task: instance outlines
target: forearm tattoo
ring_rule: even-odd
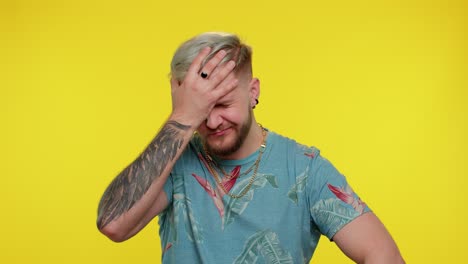
[[[155,179],[159,177],[167,166],[175,157],[178,151],[182,147],[184,139],[182,133],[191,127],[179,123],[175,121],[168,121],[154,139],[140,156],[114,179],[106,190],[99,204],[97,226],[100,229],[130,209],[146,192]]]

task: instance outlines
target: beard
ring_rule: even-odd
[[[234,153],[240,149],[245,141],[252,125],[252,112],[249,107],[248,114],[249,112],[246,122],[242,123],[239,130],[236,129],[233,142],[227,142],[227,145],[218,146],[212,145],[204,138],[203,142],[208,152],[217,156],[228,156]]]

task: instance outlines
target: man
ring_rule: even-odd
[[[105,192],[100,202],[97,222],[99,230],[114,241],[120,242],[132,237],[158,215],[163,252],[163,263],[267,263],[308,263],[322,234],[333,240],[346,255],[358,263],[403,263],[400,253],[388,232],[379,220],[349,187],[344,177],[315,148],[304,146],[264,128],[257,123],[252,109],[257,105],[260,92],[259,79],[252,77],[251,50],[234,35],[217,33],[204,33],[186,42],[176,52],[171,63],[172,113],[159,132],[143,153],[114,179]]]

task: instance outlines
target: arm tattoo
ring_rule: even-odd
[[[184,140],[180,133],[189,129],[191,127],[179,123],[175,121],[168,121],[142,154],[131,164],[125,169],[114,179],[106,190],[99,204],[97,226],[100,229],[130,209],[146,192],[155,179],[160,176],[170,161],[174,159]]]

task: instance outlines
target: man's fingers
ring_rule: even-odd
[[[217,67],[211,72],[210,77],[216,76],[219,72],[223,65],[218,65],[218,67]]]
[[[231,60],[231,61],[228,62],[219,66],[218,67],[218,68],[213,76],[211,76],[211,79],[213,83],[214,87],[216,87],[232,72],[235,67],[235,62]]]
[[[204,78],[209,78],[212,74],[215,69],[219,66],[219,64],[226,55],[227,54],[225,50],[221,50],[217,52],[215,56],[208,61],[200,70],[200,73],[206,74],[206,77]]]
[[[202,49],[192,62],[188,70],[188,72],[187,76],[196,75],[198,75],[199,70],[200,72],[201,65],[203,61],[209,53],[211,51],[211,47],[206,47]]]
[[[231,75],[230,75],[221,82],[215,90],[213,90],[213,94],[216,98],[220,98],[226,95],[230,92],[235,88],[236,88],[238,84],[238,80],[236,76],[233,74]]]

